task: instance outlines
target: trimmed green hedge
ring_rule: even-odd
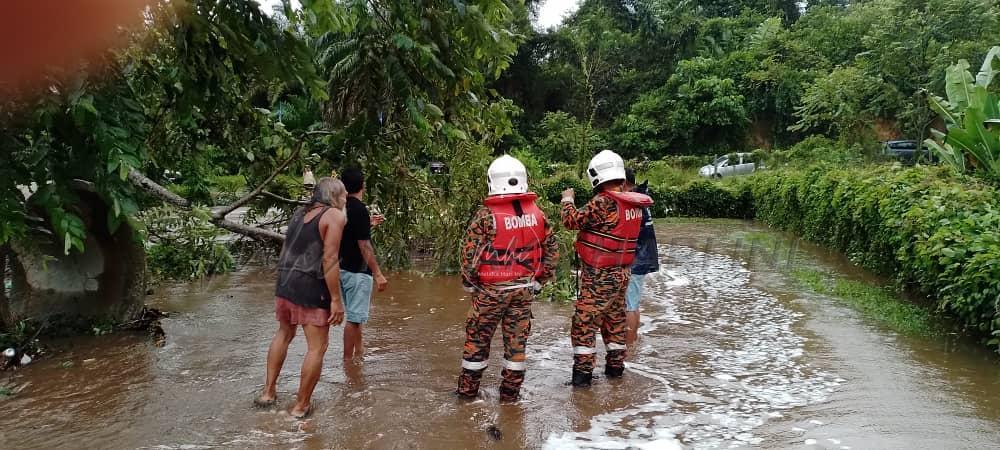
[[[901,285],[915,288],[936,302],[937,309],[959,319],[972,334],[983,338],[989,346],[1000,351],[1000,190],[971,178],[958,177],[944,167],[901,168],[887,165],[847,169],[834,165],[795,170],[763,171],[752,176],[723,181],[696,181],[681,187],[661,186],[653,189],[656,216],[688,216],[722,218],[756,218],[776,228],[793,232],[807,239],[845,253],[856,263],[875,272],[895,277]]]
[[[946,169],[921,167],[902,170],[885,165],[862,169],[839,169],[817,168],[792,172],[765,172],[748,179],[751,185],[757,218],[775,227],[795,232],[805,238],[844,252],[854,261],[869,269],[896,277],[901,284],[915,287],[936,301],[938,308],[959,318],[969,330],[984,338],[990,346],[1000,350],[1000,193],[996,188],[971,179],[957,178]]]
[[[752,193],[746,183],[723,183],[707,180],[697,180],[680,187],[676,187],[667,185],[651,186],[650,193],[655,202],[652,211],[654,217],[700,217],[749,219],[754,217],[754,210]]]

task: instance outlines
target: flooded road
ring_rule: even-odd
[[[806,292],[785,275],[789,267],[808,267],[871,281],[839,257],[745,222],[659,225],[663,270],[648,277],[639,352],[622,380],[597,379],[589,391],[569,388],[572,357],[568,335],[571,304],[536,302],[523,401],[512,405],[497,404],[499,338],[477,402],[460,401],[452,395],[458,375],[468,301],[456,278],[399,274],[390,280],[390,290],[376,296],[366,337],[369,352],[360,366],[341,362],[340,328],[335,328],[323,375],[314,397],[317,409],[312,419],[300,423],[283,412],[254,410],[250,404],[262,385],[266,347],[274,331],[272,271],[245,271],[205,282],[161,288],[149,303],[173,314],[163,322],[168,344],[157,349],[143,336],[84,337],[58,344],[68,350],[6,376],[21,392],[0,402],[0,447],[7,448],[657,448],[1000,448],[1000,358],[957,339],[912,339],[887,331],[834,300]],[[294,341],[278,384],[281,409],[292,406],[305,344],[301,336]]]

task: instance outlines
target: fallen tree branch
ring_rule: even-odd
[[[128,178],[132,183],[166,202],[182,208],[191,208],[191,202],[188,200],[172,192],[160,185],[137,170],[133,168],[128,172]]]
[[[131,169],[128,175],[129,180],[138,187],[168,203],[190,211],[192,206],[190,201],[171,192],[135,169]],[[284,235],[272,230],[242,224],[228,220],[224,216],[218,217],[214,213],[210,221],[216,226],[233,232],[259,240],[265,240],[280,243],[284,242]]]
[[[234,202],[212,213],[213,219],[219,220],[223,219],[230,213],[251,201],[262,192],[267,185],[278,175],[294,160],[298,158],[304,145],[304,141],[298,146],[300,147],[287,158],[261,183],[254,189]]]
[[[266,190],[264,190],[260,193],[265,196],[284,203],[296,205],[309,205],[310,202],[302,200],[296,200],[284,197]]]
[[[268,240],[278,242],[284,242],[285,236],[277,232],[261,228],[250,226],[224,219],[217,220],[213,220],[213,223],[220,227],[239,234],[261,240]]]

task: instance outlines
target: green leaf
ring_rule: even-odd
[[[974,108],[967,109],[964,124],[964,130],[959,134],[965,141],[969,143],[969,153],[985,166],[984,168],[990,168],[994,166],[998,155],[1000,155],[1000,142],[997,142],[997,137],[990,133],[985,129],[984,122],[986,118],[982,111]]]
[[[1000,68],[994,68],[994,60],[1000,60],[1000,46],[995,46],[990,49],[976,77],[976,85],[984,88],[988,88],[997,74],[1000,73]]]
[[[411,98],[407,100],[406,105],[407,110],[411,118],[418,129],[425,132],[429,130],[430,126],[429,124],[419,110],[414,99]]]
[[[90,95],[83,95],[73,104],[72,111],[73,119],[78,126],[83,127],[88,126],[94,122],[100,115],[94,104],[94,98]]]
[[[436,118],[438,118],[443,117],[444,114],[442,110],[437,106],[431,103],[426,103],[425,108]]]
[[[110,158],[107,164],[107,173],[110,174],[114,173],[119,168],[120,164],[120,159],[113,157],[111,158]]]
[[[400,33],[393,34],[392,40],[396,46],[398,48],[406,50],[413,49],[415,46],[415,42],[409,37],[405,35]]]
[[[942,160],[943,161],[954,168],[960,173],[964,173],[966,170],[964,157],[960,151],[956,151],[952,146],[948,145],[943,146],[931,139],[926,139],[925,143],[928,147],[937,153]]]
[[[946,92],[950,103],[957,111],[962,112],[968,107],[971,90],[974,85],[975,80],[969,72],[969,63],[965,60],[960,60],[958,63],[949,67],[946,72]]]
[[[114,211],[109,210],[107,216],[108,231],[113,234],[117,232],[123,222],[122,217]]]
[[[946,100],[934,94],[928,94],[928,101],[932,109],[933,110],[938,113],[947,125],[958,124],[960,121],[960,116],[953,106]]]
[[[989,119],[1000,119],[1000,95],[993,93],[988,93],[984,102],[983,109],[984,115]]]
[[[94,100],[92,95],[87,95],[80,98],[76,105],[78,107],[82,108],[88,112],[92,113],[93,115],[98,116],[99,114],[94,104]]]

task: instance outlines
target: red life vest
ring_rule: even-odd
[[[527,277],[534,277],[540,275],[542,270],[542,244],[545,238],[545,216],[535,203],[536,194],[530,193],[500,195],[487,197],[484,203],[493,214],[496,231],[496,235],[491,245],[484,250],[479,259],[478,274],[479,281],[485,283],[499,283]]]
[[[607,196],[615,201],[618,213],[618,221],[614,229],[606,233],[593,230],[579,230],[575,247],[582,261],[591,266],[600,268],[631,265],[634,259],[638,236],[642,225],[642,209],[653,204],[652,200],[648,195],[632,192],[605,191],[599,194]]]

